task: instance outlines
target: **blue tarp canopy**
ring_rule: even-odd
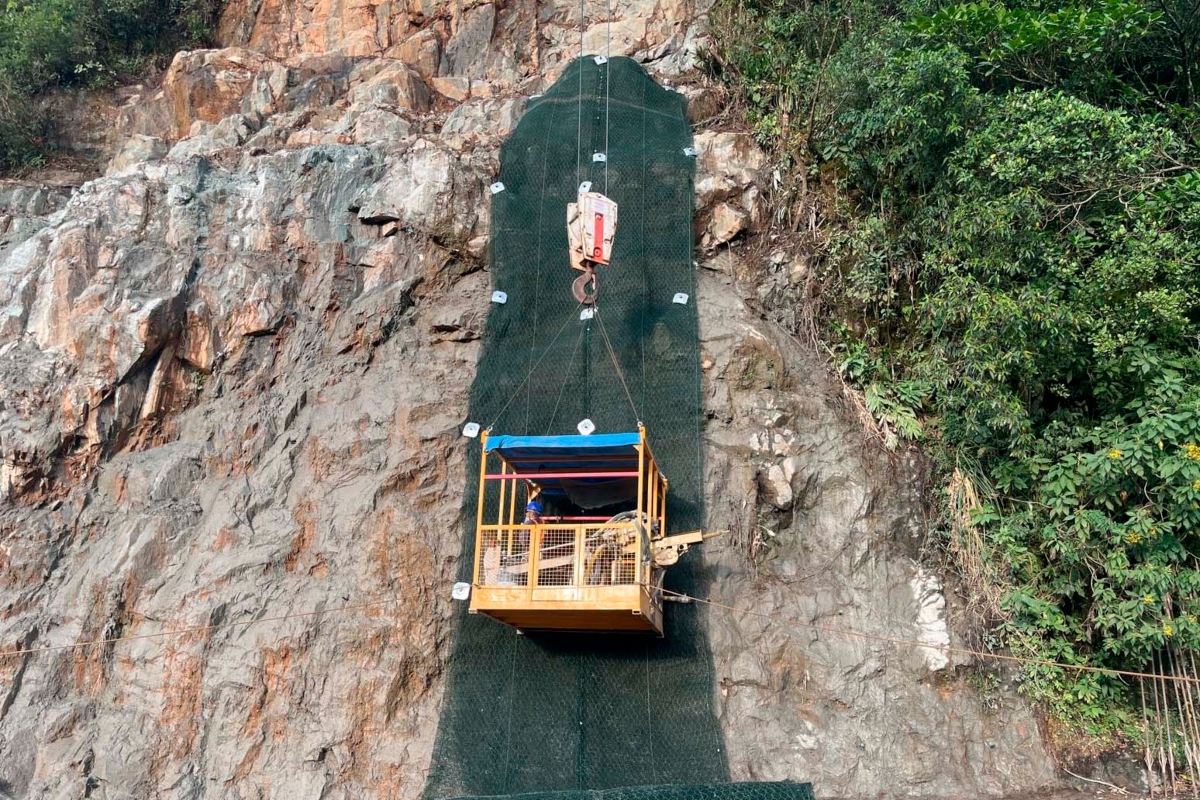
[[[589,457],[599,463],[614,456],[627,455],[636,462],[637,454],[634,448],[640,441],[639,433],[634,432],[609,434],[545,436],[502,436],[489,437],[486,447],[488,452],[497,452],[512,464],[515,460],[545,458],[557,461],[563,458],[590,463]]]
[[[640,443],[639,433],[548,436],[489,436],[485,451],[500,455],[516,473],[561,472],[623,472],[636,471],[638,467],[638,454],[635,446]],[[542,478],[532,474],[529,478],[549,496],[566,496],[574,503],[584,508],[596,508],[636,497],[637,477]]]

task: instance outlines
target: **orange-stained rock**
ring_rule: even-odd
[[[270,114],[282,110],[281,103],[287,87],[287,68],[252,50],[228,48],[221,50],[185,51],[176,56],[164,79],[163,88],[171,113],[171,129],[166,134],[175,140],[187,134],[195,121],[215,123],[236,112]]]
[[[403,62],[378,59],[372,61],[369,65],[354,71],[350,78],[351,86],[349,99],[352,104],[364,106],[389,107],[419,112],[428,110],[431,100],[430,91],[417,71]]]
[[[420,30],[387,51],[386,55],[411,65],[426,79],[437,76],[442,52],[442,37],[434,27]]]

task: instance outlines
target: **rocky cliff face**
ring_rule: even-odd
[[[95,139],[112,149],[106,176],[72,189],[0,183],[0,646],[44,651],[0,658],[0,797],[418,797],[436,730],[459,534],[465,441],[459,436],[487,303],[488,192],[500,145],[524,107],[579,52],[579,7],[566,2],[497,4],[347,0],[234,0],[221,21],[225,49],[179,54],[159,87],[134,90]],[[763,216],[764,157],[745,134],[706,131],[703,116],[719,105],[719,93],[686,73],[702,38],[704,8],[686,0],[619,0],[585,9],[584,49],[632,55],[691,96],[699,124],[698,229],[711,523],[732,533],[705,546],[718,604],[710,616],[719,706],[734,778],[813,780],[821,796],[1024,794],[1056,781],[1029,710],[1004,687],[982,697],[936,652],[826,633],[813,625],[936,643],[955,639],[938,579],[914,558],[923,537],[920,465],[875,454],[843,410],[818,358],[752,309],[765,289],[723,244],[756,230]],[[74,643],[119,636],[123,641],[79,649]]]

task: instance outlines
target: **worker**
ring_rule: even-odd
[[[537,526],[542,524],[542,517],[543,507],[539,500],[531,500],[526,504],[525,514],[522,525],[531,526]],[[517,553],[524,554],[528,553],[531,538],[529,529],[524,528],[517,531],[515,540]]]

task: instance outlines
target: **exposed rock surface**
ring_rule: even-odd
[[[542,90],[577,51],[578,5],[234,0],[221,23],[228,49],[179,54],[159,87],[134,90],[114,116],[107,175],[74,191],[0,183],[0,648],[64,648],[0,660],[0,797],[418,797],[433,744],[449,630],[449,583],[458,555],[464,442],[458,434],[487,307],[487,200],[500,143],[519,118],[526,95]],[[1027,792],[1056,780],[1028,709],[1006,690],[984,699],[933,652],[829,635],[809,626],[840,627],[933,643],[950,640],[938,580],[914,558],[923,535],[919,467],[873,457],[846,420],[816,358],[750,309],[760,292],[706,266],[699,279],[706,381],[708,486],[712,523],[733,533],[707,545],[717,608],[710,617],[721,714],[734,777],[814,780],[821,795],[975,796]],[[761,226],[765,159],[745,134],[700,133],[697,238],[710,249]],[[698,6],[671,0],[617,0],[610,26],[598,16],[584,30],[589,49],[632,54],[663,76],[679,76],[702,40]],[[144,637],[79,650],[72,643],[121,636]]]
[[[715,600],[711,629],[727,747],[734,776],[746,780],[811,779],[822,796],[992,796],[1016,791],[1015,776],[1024,791],[1056,784],[1055,769],[1041,745],[1038,726],[1028,707],[1005,688],[985,696],[947,668],[953,666],[944,652],[838,634],[840,628],[880,638],[946,645],[951,643],[940,582],[915,560],[923,535],[921,466],[907,459],[892,463],[873,451],[839,411],[822,362],[773,323],[752,316],[728,274],[704,268],[700,276],[701,333],[705,354],[710,525],[730,528],[729,536],[705,544]]]

